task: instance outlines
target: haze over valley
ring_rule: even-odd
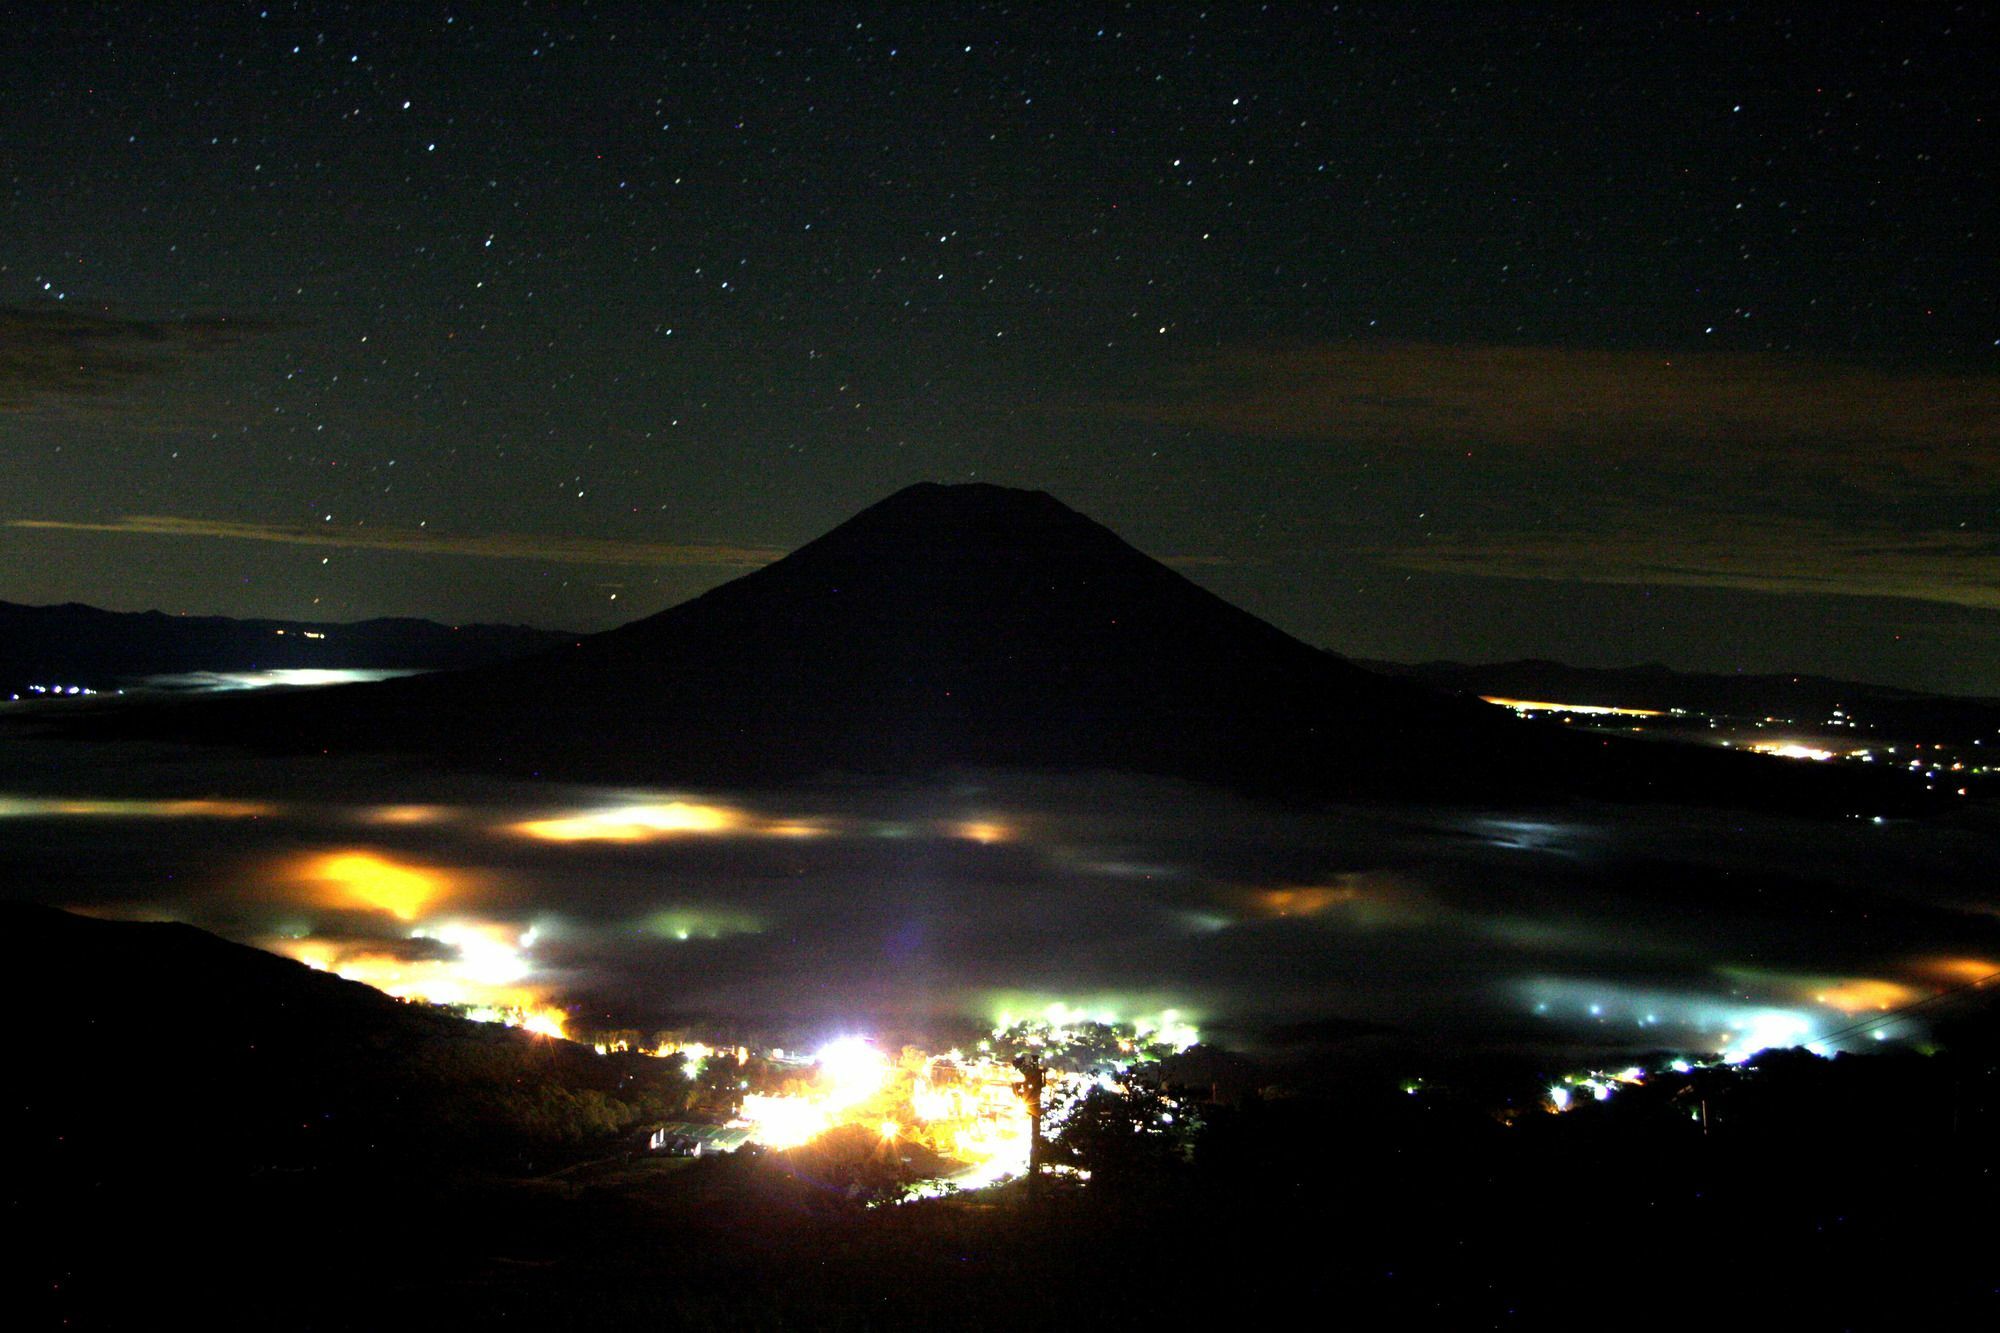
[[[1272,1050],[1357,1039],[1434,1048],[1743,1056],[1766,1045],[1801,1045],[1999,969],[2000,928],[1983,895],[1996,866],[1979,803],[1923,807],[1923,775],[1795,763],[1511,719],[1499,708],[1394,682],[1298,644],[1233,611],[1049,499],[983,486],[906,491],[788,560],[682,609],[514,662],[381,684],[191,702],[52,700],[21,715],[0,788],[12,895],[103,914],[182,919],[403,995],[588,1029],[672,1026],[809,1043],[856,1031],[954,1040],[1014,1013],[1171,1014],[1238,1045]],[[1915,1017],[1855,1034],[1850,1042],[1923,1037]],[[720,787],[714,777],[740,771],[790,779]],[[655,781],[583,782],[602,769]]]

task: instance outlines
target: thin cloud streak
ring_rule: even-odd
[[[1277,349],[1239,349],[1184,368],[1171,387],[1139,396],[1090,404],[1083,411],[1124,421],[1263,438],[1469,452],[1501,450],[1534,458],[1736,472],[1776,466],[1828,471],[1859,486],[1911,481],[1958,485],[2000,482],[2000,376],[1894,371],[1752,354],[1647,352],[1529,347],[1356,342]]]
[[[1160,563],[1176,569],[1219,568],[1249,568],[1262,567],[1267,563],[1264,559],[1255,557],[1239,557],[1215,554],[1201,555],[1181,555],[1155,556]]]
[[[444,535],[412,528],[334,528],[150,515],[132,515],[101,522],[44,519],[12,519],[0,525],[11,529],[144,536],[258,541],[299,546],[393,551],[424,555],[450,555],[602,566],[682,566],[751,570],[772,563],[788,553],[782,548],[693,543],[658,543],[530,534]],[[1244,567],[1264,562],[1221,555],[1170,555],[1160,561],[1175,568]]]
[[[409,528],[335,528],[133,514],[103,523],[29,518],[10,520],[4,526],[16,529],[161,537],[239,540],[313,547],[540,561],[580,565],[695,566],[747,569],[765,566],[785,554],[780,549],[719,544],[657,543],[529,534],[445,535]]]
[[[229,317],[152,321],[74,310],[0,308],[0,412],[29,411],[43,405],[100,397],[135,381],[149,379],[172,370],[186,356],[225,347],[275,327],[270,322]]]
[[[1634,516],[1611,531],[1501,532],[1439,537],[1415,545],[1375,548],[1367,553],[1397,568],[1428,573],[1605,584],[1697,586],[1770,593],[1899,598],[2000,611],[2000,539],[1988,533],[1957,529],[1906,532],[1804,519],[1717,515],[1692,518]]]

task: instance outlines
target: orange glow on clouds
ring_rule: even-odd
[[[1337,904],[1353,901],[1358,895],[1353,887],[1326,886],[1322,887],[1299,887],[1258,891],[1251,895],[1251,905],[1258,915],[1276,918],[1317,916]]]
[[[692,836],[730,835],[779,838],[808,838],[822,836],[832,831],[832,826],[823,821],[799,818],[764,818],[742,808],[700,801],[678,800],[634,800],[621,805],[577,812],[564,812],[505,826],[507,832],[545,842],[595,842],[643,843]]]
[[[377,806],[366,815],[366,821],[377,824],[395,826],[417,826],[441,822],[449,817],[450,812],[445,807],[417,804]]]
[[[456,1006],[477,1020],[499,1022],[556,1037],[564,1036],[565,1013],[549,1003],[546,990],[525,981],[532,967],[525,953],[525,936],[498,924],[453,924],[412,933],[452,946],[454,957],[405,959],[379,947],[364,944],[349,946],[321,939],[282,939],[269,942],[270,949],[314,968],[369,986],[401,1000]]]
[[[1910,1004],[1923,997],[1919,991],[1907,985],[1882,979],[1854,978],[1817,990],[1813,997],[1815,1002],[1848,1014],[1870,1011],[1886,1011]]]
[[[829,830],[825,825],[806,820],[779,820],[758,825],[755,831],[761,836],[791,838],[806,838],[824,836]]]
[[[435,869],[398,862],[374,852],[352,849],[313,854],[296,867],[294,877],[318,889],[318,905],[332,908],[373,910],[387,913],[404,922],[414,921],[428,908],[451,894],[456,886],[453,877]]]
[[[1943,956],[1926,960],[1923,966],[1925,971],[1955,984],[1967,984],[1977,982],[2000,972],[2000,961],[1967,956],[1959,957]]]

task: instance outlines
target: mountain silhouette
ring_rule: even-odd
[[[1046,494],[985,484],[918,484],[896,493],[777,562],[656,615],[530,658],[471,670],[285,695],[219,700],[130,715],[141,731],[300,749],[391,750],[548,777],[694,783],[780,782],[836,774],[913,777],[964,767],[1108,770],[1174,776],[1260,790],[1395,797],[1512,795],[1623,783],[1650,793],[1673,766],[1695,764],[1705,785],[1719,756],[1626,758],[1626,746],[1522,723],[1485,704],[1368,671],[1233,607]]]

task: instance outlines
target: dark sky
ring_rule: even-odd
[[[774,557],[907,482],[975,478],[1046,489],[1303,638],[1358,655],[1793,669],[2000,695],[2000,325],[1992,11],[1984,6],[1083,6],[365,5],[0,5],[0,599],[307,618],[407,614],[598,629],[657,609]]]

